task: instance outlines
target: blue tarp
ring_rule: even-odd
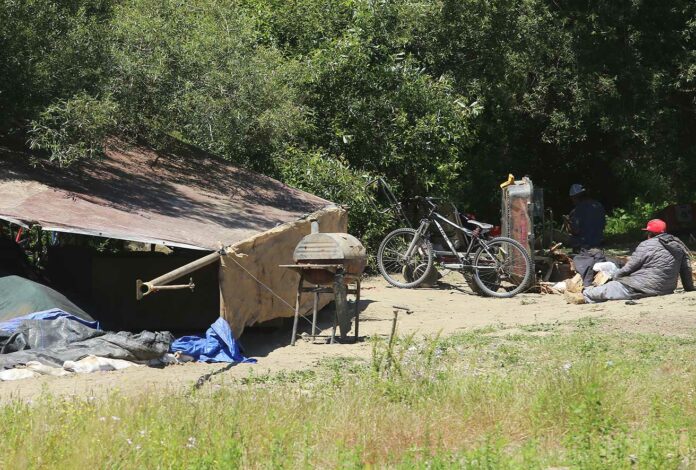
[[[54,320],[60,318],[67,318],[81,323],[91,328],[99,330],[100,328],[99,322],[86,320],[69,313],[61,309],[55,308],[52,309],[28,314],[2,322],[0,322],[0,330],[10,332],[14,332],[24,320]]]
[[[226,362],[230,363],[241,362],[256,363],[255,359],[248,358],[243,355],[239,346],[232,333],[230,326],[222,317],[215,321],[206,332],[205,337],[195,336],[185,336],[177,339],[172,343],[170,348],[172,352],[179,352],[191,356],[198,362]]]

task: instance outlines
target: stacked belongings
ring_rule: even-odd
[[[64,375],[64,371],[75,371],[114,370],[160,358],[167,353],[173,338],[170,332],[153,332],[145,331],[136,334],[127,332],[107,332],[100,329],[98,322],[57,291],[36,282],[17,276],[5,276],[0,278],[0,371],[0,380],[9,380],[36,376],[41,374]],[[11,370],[19,367],[25,370]]]
[[[0,380],[13,380],[48,375],[57,376],[98,371],[117,370],[137,365],[180,362],[176,359],[182,355],[201,362],[256,362],[243,356],[227,322],[220,317],[211,327],[205,337],[186,336],[175,341],[171,333],[166,331],[158,332],[143,331],[139,333],[103,331],[94,319],[64,296],[51,288],[19,276],[12,275],[0,277]]]
[[[501,189],[501,235],[514,239],[523,245],[534,261],[535,266],[536,280],[535,291],[545,293],[554,292],[552,287],[555,283],[572,277],[575,273],[575,268],[570,257],[561,250],[563,245],[559,242],[546,249],[542,248],[549,245],[554,237],[548,237],[545,233],[546,228],[543,189],[535,188],[528,176],[516,181],[513,175],[509,175],[508,179],[500,185]]]
[[[518,181],[510,174],[508,179],[500,185],[501,193],[502,235],[517,240],[526,248],[535,263],[536,283],[534,290],[541,293],[561,293],[578,282],[583,285],[582,275],[586,276],[585,284],[600,285],[609,281],[611,269],[607,266],[624,265],[621,258],[606,259],[603,252],[588,252],[585,256],[572,258],[563,251],[563,243],[555,243],[562,235],[546,224],[543,193],[542,189],[534,187],[533,183],[527,176]],[[549,249],[543,248],[550,245]]]

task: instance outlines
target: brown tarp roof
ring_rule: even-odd
[[[220,243],[227,245],[237,242],[330,205],[329,201],[290,187],[271,178],[233,166],[219,159],[182,144],[177,144],[175,150],[161,152],[112,141],[103,160],[86,162],[78,168],[60,169],[47,165],[32,168],[28,163],[29,156],[0,148],[0,218],[29,225],[37,224],[48,230],[76,233],[128,240],[204,249],[218,249]]]

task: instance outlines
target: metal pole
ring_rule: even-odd
[[[170,272],[160,276],[148,282],[136,281],[136,296],[138,300],[154,291],[161,290],[160,286],[167,284],[181,277],[215,262],[225,253],[225,247],[219,250],[178,268]],[[192,288],[192,282],[187,285],[183,285],[178,288]]]
[[[301,273],[299,282],[297,290],[295,311],[293,324],[293,328],[291,342],[291,346],[295,346],[298,325],[301,296],[303,284],[304,277],[304,273]]]
[[[394,338],[395,336],[398,317],[398,309],[394,309],[393,314],[393,318],[391,332],[389,338],[389,339],[388,345],[390,352],[393,345]]]
[[[356,288],[355,311],[355,342],[357,343],[359,340],[359,328],[360,306],[360,300],[361,280],[358,278],[356,282]]]
[[[332,345],[335,338],[336,328],[337,323],[340,328],[340,336],[342,341],[344,341],[350,327],[350,321],[347,303],[347,287],[345,283],[344,274],[343,270],[340,268],[335,272],[334,283],[334,292],[335,314],[334,325],[332,335]]]

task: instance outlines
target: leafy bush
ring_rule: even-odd
[[[80,94],[70,99],[59,101],[49,107],[35,120],[31,124],[29,145],[33,149],[39,149],[49,151],[49,159],[56,162],[62,166],[71,164],[79,160],[95,158],[103,155],[103,146],[107,137],[116,130],[117,124],[116,116],[118,105],[108,97],[100,100],[84,94]]]
[[[667,204],[657,204],[642,201],[640,198],[635,198],[631,204],[626,209],[618,208],[614,209],[611,214],[607,218],[607,222],[605,230],[606,234],[612,236],[634,233],[644,227],[647,221],[653,218],[655,213]]]
[[[499,209],[497,185],[506,174],[528,175],[546,191],[547,201],[566,201],[567,187],[580,176],[598,198],[613,207],[625,207],[637,194],[645,201],[692,200],[696,191],[688,176],[696,170],[694,87],[695,2],[577,2],[562,6],[543,0],[483,2],[476,0],[393,1],[297,0],[28,0],[0,2],[0,138],[25,141],[29,130],[31,146],[43,149],[62,165],[100,155],[98,137],[113,128],[121,137],[136,138],[156,146],[173,137],[260,172],[272,172],[276,157],[290,147],[311,153],[321,148],[325,157],[340,162],[356,175],[366,172],[383,176],[405,197],[428,193],[466,202],[483,218],[496,216]],[[614,215],[608,231],[630,230],[634,207]],[[362,220],[355,227],[367,227],[372,221]],[[361,216],[354,201],[354,219]]]
[[[422,5],[411,2],[385,2],[372,5],[357,2],[353,27],[329,41],[312,53],[309,65],[309,79],[299,85],[307,95],[307,102],[316,110],[311,141],[324,148],[332,155],[342,155],[352,168],[379,174],[403,189],[404,196],[423,195],[429,193],[450,194],[466,187],[471,177],[466,171],[466,153],[474,139],[473,120],[482,109],[474,99],[460,94],[448,73],[434,75],[409,48],[410,43],[417,40],[415,26]]]
[[[109,20],[114,2],[110,0],[34,0],[12,1],[3,0],[0,4],[0,43],[2,47],[0,58],[0,137],[13,136],[25,137],[30,125],[46,107],[83,92],[94,94],[99,93],[108,59]]]
[[[296,73],[296,62],[284,58],[273,45],[260,45],[254,18],[238,9],[238,2],[231,0],[219,1],[207,0],[194,3],[171,0],[129,0],[115,9],[112,27],[109,75],[104,86],[120,104],[122,122],[127,133],[156,144],[171,135],[234,162],[258,170],[267,169],[271,155],[295,140],[296,134],[306,126],[304,108],[293,86],[293,77]]]
[[[366,246],[370,255],[376,253],[379,244],[393,222],[391,215],[379,212],[374,204],[373,195],[365,189],[367,175],[351,170],[342,157],[331,157],[323,149],[305,150],[291,147],[276,156],[275,162],[280,178],[288,184],[339,204],[349,206],[349,232],[357,235]]]

